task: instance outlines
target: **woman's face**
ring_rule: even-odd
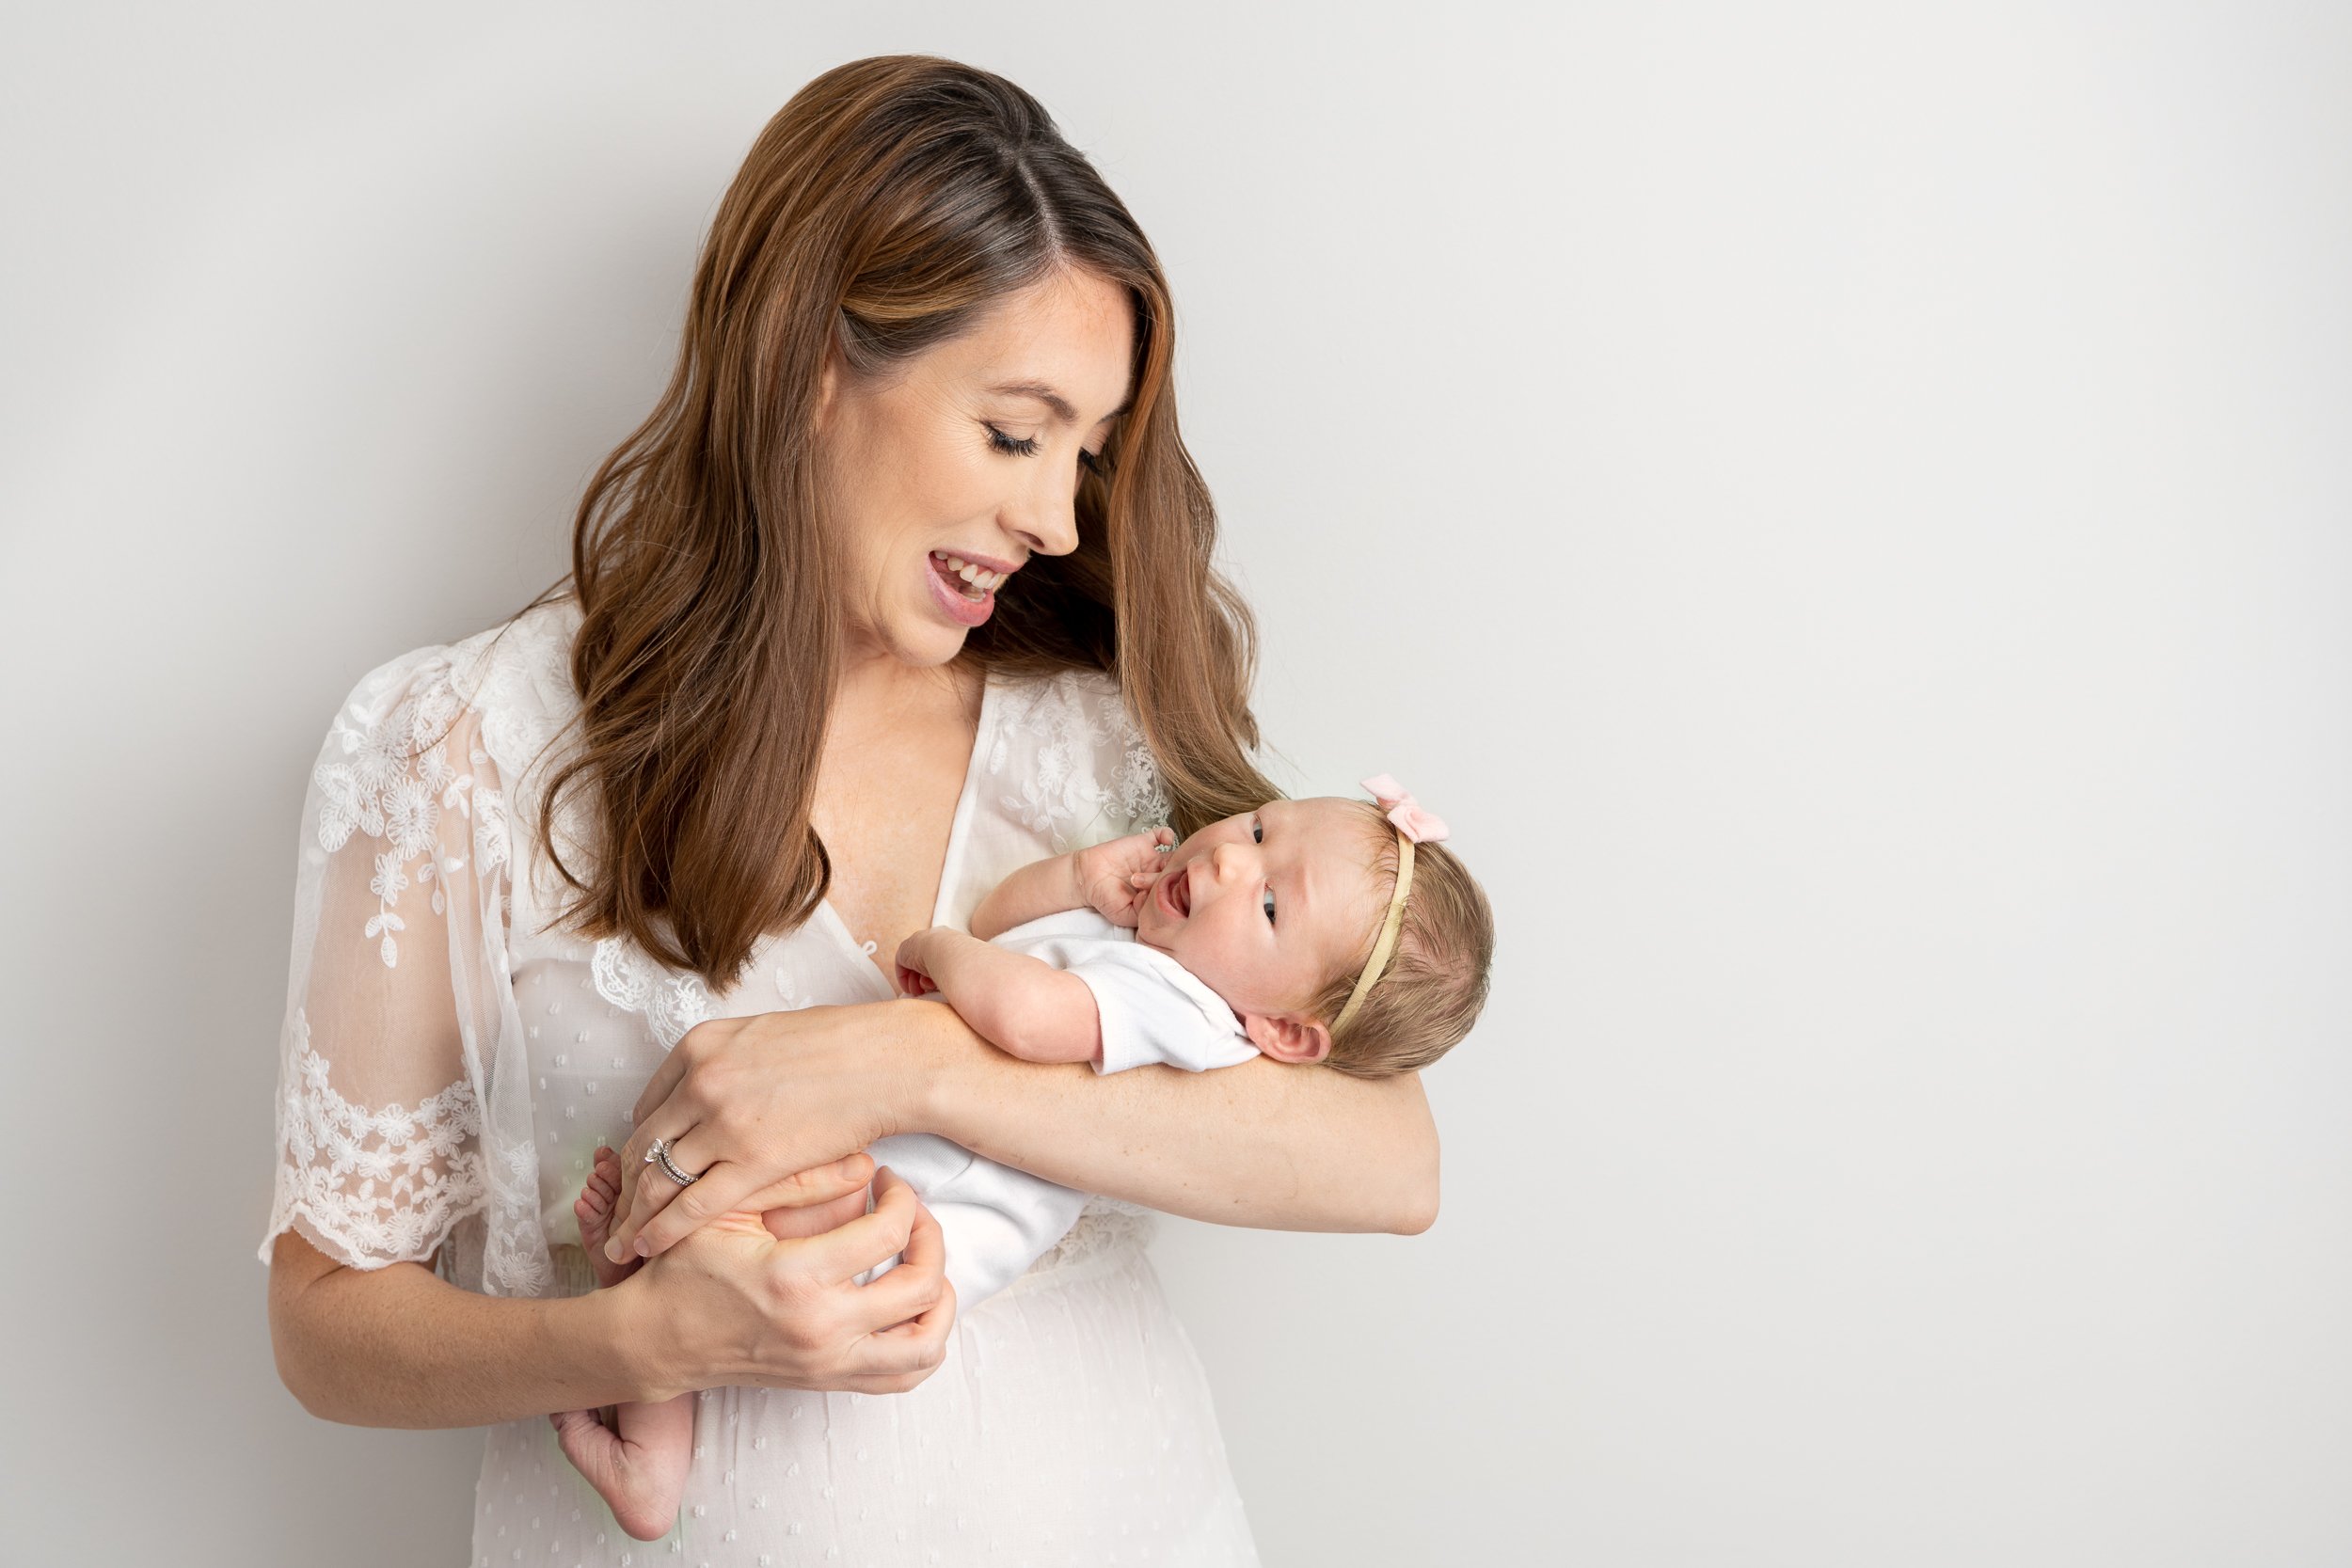
[[[1083,465],[1095,461],[1127,400],[1135,332],[1126,291],[1091,273],[1068,271],[1001,302],[961,336],[924,351],[884,383],[862,384],[833,357],[824,371],[818,421],[821,472],[848,568],[845,609],[851,660],[884,656],[909,665],[934,666],[955,657],[969,629],[988,620],[997,593],[1021,593],[1018,570],[1033,554],[1066,554],[1078,545],[1073,499]]]

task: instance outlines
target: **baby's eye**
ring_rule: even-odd
[[[1259,819],[1253,816],[1251,829],[1253,842],[1263,843],[1263,828]]]
[[[1275,897],[1269,886],[1263,893],[1263,911],[1270,925],[1275,923]]]

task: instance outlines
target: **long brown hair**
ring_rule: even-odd
[[[724,196],[698,260],[674,376],[652,414],[598,468],[577,511],[571,574],[533,605],[577,593],[583,614],[570,663],[581,706],[580,744],[551,777],[539,807],[539,838],[554,851],[558,795],[584,788],[596,846],[586,876],[553,862],[577,896],[563,921],[586,936],[626,935],[662,963],[731,986],[763,933],[798,927],[826,895],[832,866],[809,818],[840,648],[839,569],[825,544],[813,424],[824,356],[834,345],[855,375],[877,375],[969,328],[997,301],[1066,269],[1086,269],[1125,288],[1135,313],[1134,402],[1075,494],[1079,546],[1069,556],[1034,558],[959,657],[1017,673],[1108,671],[1158,766],[1180,833],[1278,795],[1250,762],[1255,633],[1248,609],[1211,563],[1217,525],[1208,490],[1181,440],[1171,381],[1175,322],[1158,259],[1132,215],[1033,97],[1001,76],[933,55],[886,55],[845,63],[809,81],[765,127]]]

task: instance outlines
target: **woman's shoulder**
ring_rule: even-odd
[[[1012,789],[1005,799],[1027,827],[1046,832],[1057,850],[1120,835],[1166,821],[1169,808],[1149,745],[1129,712],[1117,677],[1104,671],[1071,668],[1043,674],[993,675],[1000,714],[988,758],[988,770]]]
[[[571,650],[582,618],[578,601],[568,596],[537,605],[467,640],[453,648],[453,677],[468,706],[478,716],[485,750],[508,777],[520,777],[575,717],[580,705],[571,679]]]
[[[540,604],[454,642],[420,645],[386,660],[367,672],[351,689],[335,721],[338,730],[372,736],[418,738],[465,730],[477,734],[487,755],[509,774],[520,774],[569,721],[579,705],[569,677],[569,651],[580,622],[577,601],[566,598]]]

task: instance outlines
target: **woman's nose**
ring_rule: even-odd
[[[1038,482],[1028,493],[1008,508],[1004,519],[1009,530],[1025,542],[1031,553],[1057,556],[1072,553],[1080,542],[1074,508],[1075,483],[1057,483],[1041,471]]]

